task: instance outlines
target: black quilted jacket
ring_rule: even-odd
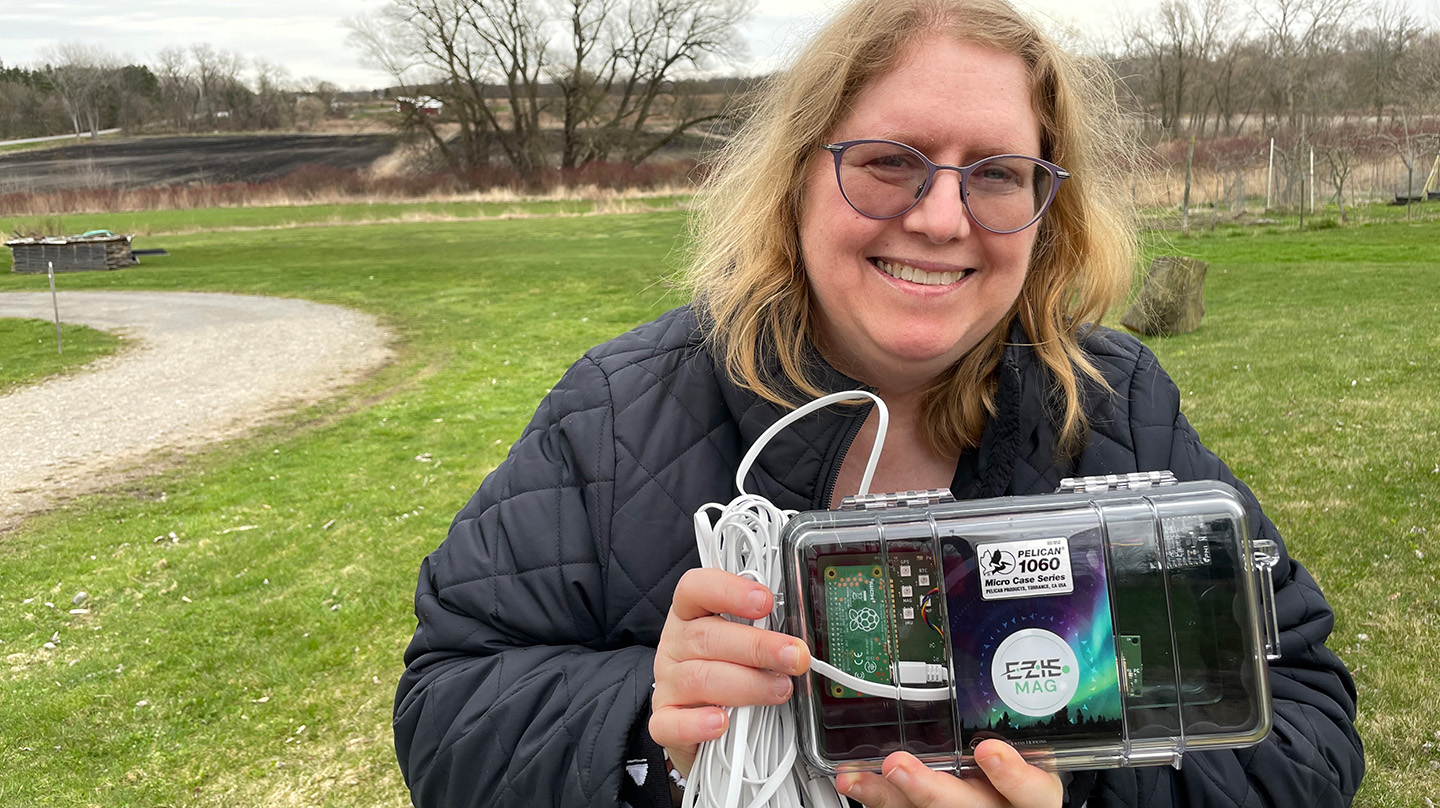
[[[417,806],[510,805],[617,806],[629,748],[655,746],[644,734],[655,647],[679,576],[697,563],[691,515],[704,503],[733,497],[733,473],[746,449],[782,411],[725,381],[698,339],[695,313],[686,306],[591,350],[557,383],[509,454],[457,516],[446,540],[422,565],[415,605],[418,622],[397,694],[393,726],[400,765]],[[1190,754],[1180,771],[1162,767],[1081,773],[1071,782],[1069,800],[1076,805],[1334,806],[1347,805],[1362,779],[1362,746],[1353,726],[1356,692],[1343,664],[1324,645],[1334,616],[1309,574],[1286,555],[1276,570],[1283,659],[1270,667],[1276,719],[1269,739],[1249,750]],[[1089,406],[1093,437],[1074,460],[1056,463],[1045,375],[1029,350],[1009,348],[1000,369],[999,416],[987,427],[981,448],[957,472],[957,497],[1050,493],[1064,476],[1170,469],[1181,479],[1223,479],[1251,497],[1178,412],[1179,393],[1148,350],[1131,337],[1097,328],[1083,342],[1116,393]],[[752,473],[753,489],[782,507],[800,510],[822,508],[860,415],[827,411],[804,420],[770,443]],[[1252,523],[1261,535],[1279,541],[1274,527],[1255,505]],[[855,386],[836,374],[835,390]]]

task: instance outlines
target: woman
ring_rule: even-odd
[[[824,392],[869,385],[890,405],[891,430],[872,491],[949,487],[960,498],[1049,492],[1065,476],[1171,469],[1182,479],[1221,479],[1247,493],[1178,413],[1178,393],[1148,351],[1133,339],[1090,326],[1125,289],[1132,254],[1130,230],[1104,191],[1104,129],[1095,123],[1071,62],[1002,0],[861,0],[840,13],[775,86],[718,171],[697,241],[694,303],[588,352],[551,391],[509,456],[458,515],[447,540],[422,566],[416,608],[419,624],[396,701],[396,747],[416,804],[668,804],[664,766],[685,775],[699,743],[725,731],[724,705],[783,702],[807,660],[797,639],[723,621],[717,614],[759,617],[773,602],[762,586],[696,565],[690,516],[703,503],[730,499],[733,474],[745,449],[788,408]],[[1254,749],[1188,755],[1184,767],[1084,772],[1063,780],[1028,765],[1004,743],[988,740],[975,754],[987,777],[961,781],[896,753],[880,775],[843,775],[838,788],[865,805],[1348,804],[1363,769],[1350,678],[1323,643],[1333,620],[1310,576],[1285,555],[1277,568],[1283,659],[1272,666],[1276,732]],[[875,430],[867,409],[806,418],[767,447],[751,474],[752,488],[785,509],[823,508],[854,492]],[[1257,532],[1278,541],[1273,525],[1253,506]]]

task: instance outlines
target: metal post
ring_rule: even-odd
[[[1267,193],[1266,210],[1269,211],[1272,207],[1273,170],[1274,158],[1274,139],[1273,136],[1270,140],[1269,162],[1267,172]]]
[[[1310,148],[1310,168],[1311,182],[1310,205],[1312,213],[1317,212],[1316,193],[1315,153],[1313,147]]]
[[[57,340],[57,354],[63,355],[63,340],[61,332],[61,328],[60,319],[58,311],[58,297],[56,291],[54,274],[53,261],[48,261],[48,275],[50,288],[52,295],[52,301]]]
[[[1189,144],[1187,155],[1184,190],[1182,205],[1182,230],[1188,231],[1189,212],[1189,208],[1191,189],[1193,156],[1195,141],[1195,137],[1192,133]]]

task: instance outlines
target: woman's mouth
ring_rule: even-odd
[[[974,269],[968,268],[960,271],[930,272],[900,263],[891,262],[876,258],[870,260],[878,269],[888,275],[895,278],[920,285],[931,286],[939,286],[953,284],[973,273]]]

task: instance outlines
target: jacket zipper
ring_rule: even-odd
[[[852,424],[847,431],[839,450],[833,469],[824,486],[818,503],[811,503],[816,510],[829,510],[834,489],[840,469],[854,440],[873,408],[873,403],[865,406],[863,412],[852,419]]]

